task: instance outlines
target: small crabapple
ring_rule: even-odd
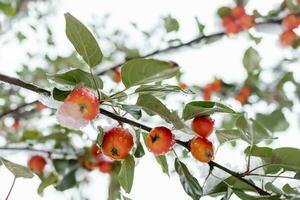
[[[175,143],[175,137],[173,133],[168,128],[161,126],[160,127],[156,127],[150,131],[150,132],[147,137],[146,141],[147,145],[149,151],[157,155],[164,154],[168,152],[172,148]]]
[[[211,85],[213,85],[211,87],[213,91],[217,92],[221,92],[222,88],[222,80],[218,79],[215,79]]]
[[[121,80],[121,73],[120,69],[115,69],[114,72],[114,81],[117,83],[121,82],[122,78]]]
[[[127,129],[115,127],[106,132],[103,137],[102,148],[102,150],[103,154],[109,157],[114,160],[118,160],[123,159],[127,157],[134,144],[133,137]]]
[[[291,30],[298,27],[300,23],[300,18],[298,17],[294,14],[289,14],[289,15],[285,17],[282,21],[282,24],[289,30]]]
[[[97,164],[98,169],[102,172],[105,173],[111,173],[113,170],[113,163],[109,161],[107,161],[101,160],[103,161],[99,161]]]
[[[81,156],[80,158],[79,156],[79,160],[81,164],[83,167],[84,168],[89,171],[91,171],[97,167],[96,163],[89,161],[85,156]]]
[[[206,102],[207,101],[211,100],[211,91],[206,91],[206,89],[203,93],[203,98]]]
[[[87,120],[91,120],[95,119],[99,112],[99,108],[100,102],[96,96],[88,89],[83,87],[79,88],[77,88],[70,93],[64,101],[64,103],[70,103],[78,105],[79,107],[80,112],[82,113],[82,117]]]
[[[209,117],[205,116],[198,116],[200,117],[195,117],[193,121],[192,122],[192,128],[197,134],[198,135],[205,138],[209,136],[212,132],[214,128],[214,120]]]
[[[202,162],[208,163],[211,160],[213,160],[214,156],[213,146],[211,142],[205,138],[199,137],[195,137],[191,140],[190,145],[190,149],[192,154],[194,158]]]
[[[233,23],[234,23],[234,18],[230,16],[226,16],[222,18],[222,23],[224,27],[225,25],[225,27],[230,24]]]
[[[93,144],[90,148],[90,152],[93,157],[98,158],[99,158],[99,157],[101,154],[101,150],[97,144]]]
[[[246,13],[243,5],[239,5],[241,6],[238,6],[234,8],[231,9],[230,15],[236,19],[237,19],[245,15]]]
[[[293,43],[297,38],[297,37],[296,33],[292,30],[286,30],[282,33],[281,33],[280,37],[280,41],[283,46],[289,46],[293,44]]]
[[[254,26],[254,16],[250,15],[244,15],[240,17],[239,22],[240,25],[242,29],[246,30],[249,29]]]
[[[240,32],[241,30],[241,28],[239,24],[235,22],[231,22],[233,23],[229,23],[226,27],[225,25],[225,33],[228,34],[235,34]]]
[[[19,119],[14,119],[14,124],[13,122],[12,128],[17,129],[19,129],[21,127],[21,123]]]
[[[36,104],[36,109],[40,111],[48,107],[41,102],[39,100]]]
[[[251,93],[251,88],[248,86],[244,86],[240,91],[238,95],[236,96],[236,100],[237,100],[242,104],[244,104],[247,100],[249,96]]]
[[[41,174],[43,171],[46,164],[46,162],[45,158],[39,155],[34,155],[36,156],[33,156],[29,159],[28,164],[29,168],[34,172],[37,174]]]
[[[183,90],[187,89],[188,87],[188,85],[184,83],[180,82],[182,83],[179,83],[179,87]]]

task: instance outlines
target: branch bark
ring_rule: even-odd
[[[217,32],[219,33],[214,33],[209,35],[205,35],[199,36],[193,39],[183,43],[176,45],[170,46],[166,48],[162,49],[159,49],[144,55],[139,57],[140,58],[145,58],[160,54],[169,52],[193,45],[209,39],[226,35],[226,33],[224,32]],[[122,62],[121,62],[102,71],[98,72],[97,75],[103,75],[108,71],[116,69],[122,66],[126,61]],[[255,25],[258,26],[270,24],[280,24],[282,20],[283,19],[278,19],[276,20],[269,20],[264,22],[260,22]]]
[[[24,82],[18,79],[1,74],[0,75],[0,81],[1,81],[19,86],[27,89],[37,93],[41,93],[45,95],[50,96],[51,92],[41,88],[39,88],[31,84],[27,83]],[[212,167],[216,167],[230,174],[238,179],[243,182],[254,188],[260,195],[271,195],[271,194],[258,187],[254,184],[248,180],[241,177],[239,173],[232,171],[229,169],[211,160],[208,164]],[[121,122],[126,123],[131,125],[142,129],[148,132],[152,130],[152,128],[124,117],[119,116],[104,109],[100,109],[101,113],[106,116]],[[184,142],[176,139],[176,143],[186,148],[188,148],[188,142]]]

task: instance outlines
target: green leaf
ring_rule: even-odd
[[[300,160],[296,158],[298,158],[300,154],[300,149],[294,148],[285,147],[281,148],[273,149],[271,155],[270,152],[271,152],[270,148],[266,147],[259,147],[253,146],[253,150],[251,152],[251,156],[262,157],[264,164],[269,164],[265,168],[266,173],[277,173],[281,168],[287,171],[292,171],[299,172],[300,170]]]
[[[250,33],[249,34],[249,38],[255,42],[257,44],[259,44],[261,42],[262,38],[263,37],[257,37]]]
[[[180,129],[184,128],[184,124],[183,123],[178,116],[176,112],[172,112],[159,100],[153,96],[149,94],[142,94],[144,95],[140,95],[138,99],[136,104],[141,107],[149,114],[148,110],[149,112],[150,110],[150,114],[153,113],[157,114],[169,123],[172,123],[175,127],[176,129]]]
[[[50,174],[45,178],[43,179],[38,188],[38,194],[40,194],[41,195],[48,186],[53,185],[58,183],[58,176],[56,174],[52,173]]]
[[[265,189],[269,191],[273,191],[271,192],[278,194],[283,194],[283,192],[278,188],[270,182],[269,182],[265,184]]]
[[[202,195],[203,195],[203,191],[201,187],[196,178],[192,176],[185,164],[181,162],[177,157],[175,160],[175,169],[178,174],[180,178],[180,181],[186,193],[194,200],[199,200]]]
[[[263,123],[265,127],[273,132],[277,132],[286,130],[289,126],[289,124],[286,119],[281,110],[276,110],[269,114],[264,114],[258,113],[256,116],[256,120],[259,122],[263,122]]]
[[[248,155],[259,157],[271,157],[272,155],[273,149],[268,147],[259,147],[255,145],[254,145],[251,147],[247,147],[244,152],[247,156]],[[250,148],[251,148],[251,152],[250,153]]]
[[[13,173],[16,178],[22,177],[23,178],[32,178],[34,176],[33,174],[28,168],[18,164],[12,162],[5,159],[1,157],[0,158],[0,159],[6,168],[12,173]]]
[[[183,112],[183,118],[184,120],[188,120],[193,118],[197,116],[205,116],[210,115],[216,112],[228,113],[235,114],[236,112],[229,107],[223,104],[217,102],[209,101],[194,101],[185,105]]]
[[[170,15],[164,18],[164,26],[166,31],[169,32],[176,31],[176,33],[179,29],[179,24],[177,20],[171,16]]]
[[[97,137],[96,142],[99,146],[100,147],[102,147],[103,139],[104,135],[104,131],[102,127],[98,126],[97,129],[98,129],[98,133]]]
[[[142,94],[150,94],[156,97],[163,97],[170,93],[175,92],[183,92],[188,93],[187,91],[183,91],[179,86],[169,85],[143,85],[141,86],[135,90],[135,93]]]
[[[54,99],[58,101],[64,101],[65,98],[69,95],[71,91],[67,91],[59,90],[58,88],[54,88],[52,94]]]
[[[50,140],[53,140],[57,142],[57,143],[61,143],[64,142],[69,141],[69,138],[67,134],[59,132],[55,132],[57,133],[52,133],[48,135],[40,137],[38,139],[39,142],[46,142]]]
[[[9,3],[0,2],[0,11],[2,11],[5,15],[10,16],[15,16],[16,14],[16,9]]]
[[[97,65],[101,62],[103,56],[99,46],[96,40],[89,30],[77,19],[70,14],[71,13],[67,13],[65,14],[66,26],[66,34],[68,38],[75,48],[76,50],[81,56],[84,60],[91,68],[96,66]]]
[[[27,38],[22,32],[18,32],[16,35],[16,36],[19,41],[20,42],[21,42]]]
[[[237,118],[236,122],[236,126],[242,133],[243,137],[240,137],[243,139],[251,145],[254,144],[256,144],[264,140],[269,140],[274,139],[270,134],[268,130],[264,128],[261,124],[256,121],[252,119],[250,120],[246,119],[242,114],[241,116]]]
[[[136,146],[137,146],[134,152],[134,156],[137,158],[140,158],[145,155],[145,152],[143,146],[141,142],[141,138],[140,138],[142,134],[142,138],[143,136],[141,130],[142,129],[136,129]]]
[[[231,197],[233,193],[233,190],[229,187],[228,186],[227,191],[224,196],[221,200],[230,200]]]
[[[140,158],[145,155],[145,152],[143,147],[141,143],[138,143],[137,147],[134,153],[134,155],[136,158]]]
[[[232,8],[226,7],[220,7],[217,12],[220,17],[222,18],[226,16],[230,15],[231,9]]]
[[[135,58],[137,58],[141,57],[141,56],[138,49],[135,49],[129,48],[123,45],[117,44],[115,44],[117,50],[122,52],[126,54],[126,58],[127,60]]]
[[[134,59],[127,62],[122,66],[121,71],[122,81],[126,88],[132,87],[133,86],[140,85],[153,82],[160,81],[170,78],[174,76],[178,73],[179,70],[177,64],[176,64],[172,62],[167,62],[153,59],[149,59],[137,58],[139,59]]]
[[[200,22],[198,18],[199,17],[195,17],[195,21],[196,21],[199,33],[200,37],[201,35],[205,35],[204,34],[205,25],[201,23]]]
[[[244,200],[278,200],[280,199],[280,195],[274,195],[262,197],[260,196],[255,196],[248,194],[247,194],[243,191],[242,190],[234,189],[234,193],[239,199]]]
[[[247,73],[251,73],[255,70],[260,69],[260,64],[261,58],[258,52],[252,47],[251,47],[246,50],[246,51],[243,58],[243,62],[245,69],[249,72]]]
[[[295,174],[294,178],[300,180],[300,171],[299,171]]]
[[[296,171],[300,171],[300,159],[298,159],[300,154],[300,149],[285,147],[281,148],[278,148],[273,150],[272,156],[271,159],[271,163],[280,166],[286,170]]]
[[[121,188],[120,190],[120,185],[118,179],[115,169],[114,170],[110,176],[110,181],[108,191],[108,200],[117,200],[121,199],[120,197],[121,193],[120,192]]]
[[[96,87],[93,81],[93,78],[91,74],[82,70],[78,69],[74,69],[67,72],[59,74],[52,75],[48,75],[48,79],[50,79],[57,83],[62,85],[77,86],[83,86],[81,85],[91,88],[96,89]],[[104,88],[103,87],[103,83],[101,79],[97,76],[95,76],[95,79],[100,89]]]
[[[297,190],[293,188],[288,184],[286,184],[282,187],[282,191],[288,194],[291,194],[300,195],[300,192]]]
[[[255,191],[252,187],[236,178],[232,176],[227,178],[226,179],[219,183],[215,186],[211,188],[210,189],[205,195],[217,196],[223,194],[225,194],[228,190],[228,184],[229,186],[230,184],[231,188],[240,189],[244,191]],[[251,179],[250,181],[252,182]]]
[[[75,169],[79,164],[78,160],[74,159],[53,159],[52,161],[55,169],[59,174],[64,175]]]
[[[39,136],[40,138],[40,132],[39,132],[36,130],[28,130],[24,131],[24,132],[22,136],[22,140],[33,140],[38,138]]]
[[[134,117],[135,119],[139,120],[141,118],[142,114],[140,107],[139,107],[135,105],[130,105],[122,104],[121,106],[123,110],[124,110]]]
[[[243,135],[240,130],[236,129],[226,129],[224,130],[216,130],[216,132],[215,132],[219,142],[221,143],[219,144],[222,144],[226,142],[230,142],[235,140],[243,138],[244,140]]]
[[[75,174],[77,169],[75,169],[71,171],[63,177],[62,181],[56,186],[54,187],[59,191],[63,191],[71,188],[75,186],[77,183],[75,176]]]
[[[130,193],[133,184],[134,174],[135,162],[133,157],[130,155],[124,160],[123,160],[120,171],[118,175],[119,182],[122,187],[126,192],[126,193]]]
[[[157,155],[159,156],[155,156],[156,161],[158,162],[162,169],[163,173],[167,174],[169,177],[169,172],[168,163],[165,155]]]

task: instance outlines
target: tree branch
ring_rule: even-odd
[[[248,180],[241,177],[241,175],[239,173],[232,171],[229,169],[213,161],[211,161],[208,163],[211,168],[217,167],[218,168],[224,171],[238,179],[243,182],[255,189],[260,195],[271,195],[271,194],[258,187],[254,184]]]
[[[0,119],[8,115],[15,114],[15,113],[19,113],[19,111],[28,106],[36,104],[38,101],[32,101],[34,102],[26,103],[25,103],[21,105],[14,109],[6,111],[1,114],[0,115]]]
[[[27,83],[24,82],[18,79],[14,78],[1,74],[0,75],[0,80],[4,82],[10,83],[30,90],[37,93],[42,93],[45,95],[50,96],[51,92],[35,86],[31,84]],[[269,193],[258,187],[251,182],[246,179],[242,178],[239,173],[237,173],[213,161],[210,161],[208,164],[212,167],[216,167],[230,174],[238,179],[243,182],[254,188],[260,195],[270,195]],[[100,108],[100,112],[104,115],[111,118],[121,122],[129,124],[138,128],[140,128],[148,132],[152,130],[152,128],[124,117],[119,116],[106,110],[102,108]],[[188,146],[188,142],[184,142],[176,139],[176,143],[186,148],[190,148]],[[22,149],[12,148],[9,149],[12,150],[22,150]],[[24,147],[23,150],[31,150],[35,151],[36,150],[25,148]],[[39,152],[49,153],[49,151],[46,151],[42,150]]]
[[[155,55],[169,52],[193,45],[194,44],[200,43],[201,41],[210,39],[216,37],[220,37],[226,35],[226,33],[224,32],[217,32],[219,33],[215,33],[208,35],[203,35],[195,38],[189,41],[176,45],[170,46],[166,48],[162,49],[159,49],[144,55],[139,57],[140,58],[145,58],[150,57]],[[119,63],[104,70],[97,73],[97,75],[103,75],[108,71],[116,69],[122,66],[126,61]],[[269,20],[264,22],[260,22],[255,25],[258,26],[269,24],[280,24],[282,20],[283,19],[278,19],[276,20]]]
[[[41,153],[47,154],[48,156],[55,155],[53,154],[58,155],[69,155],[75,157],[76,157],[75,153],[74,155],[69,154],[65,152],[58,151],[54,151],[39,149],[37,149],[29,147],[0,147],[0,150],[7,151],[29,151]]]
[[[45,96],[50,96],[51,94],[51,92],[44,89],[38,87],[32,84],[27,83],[19,79],[12,77],[7,76],[0,73],[0,81],[1,81],[15,85],[32,91],[37,93],[47,95]]]

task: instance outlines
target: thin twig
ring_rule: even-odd
[[[0,116],[0,119],[8,115],[10,115],[16,113],[17,113],[24,108],[28,106],[36,104],[38,101],[32,101],[34,102],[26,103],[25,103],[21,105],[14,109],[3,112]]]
[[[258,176],[263,177],[278,178],[283,178],[287,179],[300,180],[293,177],[286,176],[274,175],[267,175],[261,174],[251,173],[249,174],[244,175],[247,176]]]
[[[13,182],[7,195],[5,199],[6,200],[8,200],[13,188],[15,184],[16,178],[16,176],[14,176]]]
[[[210,166],[219,168],[220,169],[224,171],[238,179],[243,182],[247,184],[253,188],[261,195],[271,195],[271,194],[258,187],[254,184],[246,179],[242,178],[240,174],[236,172],[232,171],[229,169],[213,161],[210,161],[209,164]]]
[[[180,49],[181,48],[191,46],[194,44],[199,43],[204,40],[207,40],[216,37],[220,37],[226,35],[226,33],[224,32],[217,32],[219,33],[215,33],[208,35],[203,35],[195,38],[189,41],[175,45],[167,47],[163,49],[156,50],[154,51],[139,57],[140,58],[145,58],[160,54],[169,52]],[[114,70],[122,66],[126,61],[125,61],[117,64],[97,73],[97,75],[104,75],[107,71]],[[269,24],[280,24],[282,20],[283,19],[279,19],[277,20],[271,20],[257,23],[256,26],[264,25]]]
[[[54,151],[38,149],[33,148],[29,147],[0,147],[0,150],[7,151],[29,151],[43,153],[49,155],[47,156],[55,155],[53,154],[58,155],[69,155],[73,157],[76,157],[75,153],[74,155],[69,154],[65,152],[58,151]]]

